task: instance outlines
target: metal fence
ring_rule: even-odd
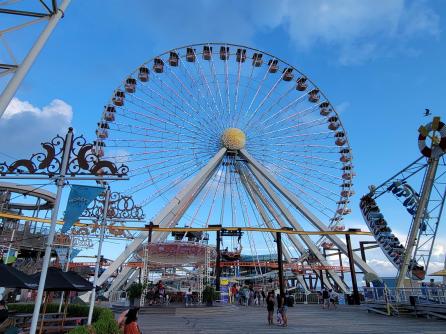
[[[321,296],[322,295],[314,292],[312,293],[307,294],[305,293],[297,293],[294,295],[295,299],[295,303],[308,304],[320,304],[321,302],[320,300]]]
[[[415,303],[420,304],[428,303],[437,304],[446,304],[446,287],[442,286],[443,287],[425,287],[403,288],[391,288],[377,287],[363,288],[364,294],[364,303],[392,303],[411,304]]]

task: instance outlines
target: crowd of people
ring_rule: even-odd
[[[147,291],[146,297],[149,305],[162,304],[169,304],[170,298],[170,297],[166,292],[166,290],[162,281],[160,280],[159,282]]]
[[[334,309],[338,308],[336,306],[339,297],[337,292],[332,289],[327,289],[329,288],[325,287],[320,294],[321,296],[323,308],[329,310],[331,305]]]
[[[247,306],[252,306],[252,305],[256,306],[264,305],[266,300],[266,295],[263,289],[259,290],[254,288],[252,285],[248,285],[240,286],[238,284],[234,283],[229,289],[228,293],[229,297],[229,303]]]
[[[266,306],[268,314],[268,325],[274,325],[274,311],[276,308],[276,323],[281,326],[287,327],[287,301],[289,297],[288,293],[284,296],[276,295],[274,291],[265,292],[265,289],[256,289],[251,285],[246,285],[240,286],[235,283],[229,288],[228,296],[229,294],[229,303],[244,306]]]

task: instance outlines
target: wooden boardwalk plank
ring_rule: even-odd
[[[139,324],[144,333],[153,333],[168,334],[172,333],[191,334],[211,333],[215,334],[226,333],[258,334],[279,332],[288,333],[369,334],[383,333],[400,334],[416,333],[425,334],[446,334],[446,321],[421,318],[404,317],[390,317],[369,313],[363,309],[353,306],[342,306],[335,310],[323,310],[319,305],[298,305],[288,309],[289,326],[285,328],[277,326],[268,326],[266,309],[262,307],[238,307],[229,309],[219,308],[178,309],[175,314],[141,314],[139,318]]]

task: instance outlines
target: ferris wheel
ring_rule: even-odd
[[[346,132],[335,109],[318,87],[298,69],[271,54],[244,46],[221,43],[207,43],[176,48],[147,61],[130,73],[113,93],[103,112],[96,131],[96,154],[125,163],[130,167],[130,181],[124,192],[131,195],[162,224],[173,226],[200,227],[218,223],[224,226],[261,226],[265,227],[304,226],[306,221],[320,229],[343,230],[342,218],[351,211],[348,207],[353,177],[352,154]],[[298,240],[286,239],[289,258],[299,258],[309,250],[314,254],[319,246],[329,248],[341,241],[334,236],[329,240],[303,240],[305,246]],[[248,246],[254,255],[274,248],[272,236],[264,236],[263,241],[248,235]]]

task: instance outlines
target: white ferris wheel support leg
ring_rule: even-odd
[[[104,292],[104,296],[108,298],[109,296],[113,294],[114,291],[119,289],[127,279],[129,279],[132,274],[134,273],[135,269],[131,267],[124,267],[120,273],[115,277],[110,286],[108,290]]]
[[[238,169],[240,174],[246,179],[242,179],[242,182],[251,198],[256,205],[261,215],[266,217],[265,223],[267,224],[269,228],[274,228],[270,222],[267,215],[258,200],[259,199],[267,209],[273,217],[282,228],[287,226],[270,202],[266,199],[252,179],[244,170]],[[293,244],[299,251],[303,255],[306,253],[305,249],[301,242],[297,239],[295,235],[288,235],[288,236]],[[275,235],[273,232],[272,234],[275,240]]]
[[[330,229],[307,209],[305,207],[297,198],[297,197],[280,184],[276,178],[272,175],[244,149],[240,151],[249,163],[248,166],[253,173],[253,174],[262,176],[267,180],[288,200],[317,228],[321,231],[330,231]],[[335,235],[327,235],[327,238],[331,240],[344,254],[347,254],[347,246],[340,238]],[[372,273],[376,274],[374,270],[368,265],[357,255],[353,254],[355,263],[366,273]],[[251,168],[252,165],[255,168]]]
[[[194,177],[187,185],[174,196],[171,200],[156,216],[152,221],[154,225],[158,225],[161,227],[171,227],[175,225],[179,219],[178,214],[184,212],[198,194],[199,191],[209,179],[211,175],[215,172],[216,168],[224,157],[226,152],[226,148],[221,148],[217,153]],[[115,261],[113,261],[103,274],[99,278],[97,284],[99,286],[103,284],[128,258],[128,257],[134,253],[137,249],[145,240],[148,236],[148,232],[144,231],[139,234],[126,248],[118,257]],[[152,239],[153,243],[159,241],[166,233],[153,233]]]
[[[64,0],[59,7],[57,12],[50,17],[48,23],[25,58],[22,63],[18,67],[13,76],[7,85],[0,97],[0,118],[1,118],[21,83],[31,67],[40,52],[57,24],[62,17],[71,0]]]
[[[429,201],[435,179],[437,169],[439,162],[439,158],[431,158],[429,161],[429,165],[425,181],[420,198],[416,214],[412,224],[409,236],[406,243],[406,249],[404,253],[404,257],[403,262],[400,268],[398,275],[396,287],[399,288],[404,288],[404,281],[407,274],[408,268],[410,264],[415,246],[417,243],[417,238],[420,231],[420,226],[424,218]]]
[[[253,174],[279,209],[293,227],[297,230],[303,230],[302,226],[298,222],[284,204],[273,191],[268,184],[266,179],[255,169],[248,164],[248,166]],[[310,250],[318,259],[322,265],[326,266],[330,265],[314,243],[309,236],[305,235],[300,235],[301,238],[305,244]],[[327,270],[327,271],[336,283],[344,292],[348,292],[348,288],[338,275],[332,270]],[[324,281],[324,282],[328,283],[327,286],[331,286],[328,280]]]
[[[250,197],[254,203],[260,214],[265,224],[270,228],[274,228],[265,210],[259,201],[260,196],[256,196],[251,188],[246,185],[247,180],[242,179],[242,182],[246,189]],[[290,237],[291,241],[298,250],[303,254],[305,251],[304,247],[294,235],[287,235]],[[280,218],[276,211],[270,211],[274,209],[272,207],[269,203],[268,209],[280,226],[285,227],[286,225]],[[297,279],[306,292],[308,290],[304,281],[302,275],[296,275]],[[287,249],[284,247],[283,251],[285,259],[291,264],[291,257]],[[273,239],[275,239],[275,233],[271,232]],[[329,282],[328,284],[329,288],[332,288]],[[241,173],[245,173],[242,170]],[[266,205],[262,199],[262,202]]]
[[[307,209],[305,207],[297,198],[297,197],[280,184],[274,176],[272,175],[244,149],[240,151],[249,163],[248,165],[253,173],[257,170],[286,198],[317,228],[322,231],[330,231],[330,229]],[[376,274],[374,270],[358,256],[355,254],[353,254],[354,260],[357,265],[362,269],[364,273],[372,273]],[[327,238],[331,240],[344,254],[347,254],[347,246],[340,238],[335,235],[328,235]],[[255,169],[251,168],[251,165],[256,168]]]

